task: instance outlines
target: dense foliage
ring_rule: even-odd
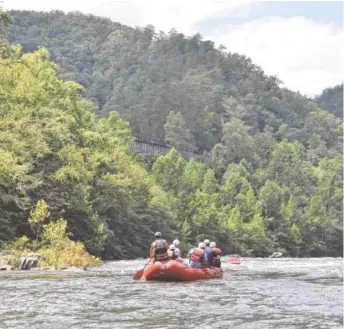
[[[85,248],[82,242],[70,240],[70,234],[67,230],[67,220],[61,219],[44,224],[50,215],[49,207],[44,200],[39,200],[31,212],[28,220],[35,235],[32,241],[25,235],[5,245],[5,249],[10,250],[12,254],[3,256],[0,259],[6,260],[15,268],[20,268],[20,257],[30,255],[39,255],[38,262],[40,266],[48,266],[57,269],[73,266],[86,268],[87,267],[95,266],[101,263],[100,259],[88,253]]]
[[[128,149],[128,142],[131,137],[128,125],[114,111],[106,118],[96,119],[91,102],[81,97],[82,87],[74,82],[60,80],[56,74],[56,65],[49,61],[49,52],[44,48],[39,48],[36,52],[22,55],[19,46],[2,45],[0,66],[0,160],[0,239],[8,240],[20,235],[34,236],[36,232],[34,223],[27,222],[28,215],[38,200],[44,199],[50,207],[49,221],[54,221],[62,217],[68,221],[68,228],[75,238],[84,242],[88,250],[95,254],[107,257],[129,257],[133,255],[143,255],[152,235],[152,230],[156,229],[160,221],[169,217],[159,199],[163,194],[151,180],[146,171],[135,162]]]
[[[320,96],[316,97],[316,102],[322,107],[337,117],[343,119],[343,84],[334,87],[325,89]]]
[[[65,217],[75,237],[85,242],[88,250],[106,257],[127,257],[145,254],[153,230],[158,228],[170,237],[173,229],[186,246],[205,236],[216,239],[225,252],[237,252],[248,255],[265,255],[279,248],[294,256],[342,255],[342,121],[301,95],[279,87],[279,79],[267,75],[246,57],[226,52],[224,48],[216,49],[211,41],[203,41],[199,33],[189,38],[172,29],[168,34],[156,32],[152,26],[132,29],[101,18],[74,13],[66,15],[56,11],[51,13],[11,12],[14,24],[8,35],[9,41],[22,44],[24,52],[36,52],[22,56],[18,47],[7,48],[3,55],[0,76],[1,113],[4,117],[0,127],[2,160],[0,170],[2,191],[0,224],[4,228],[2,239],[30,231],[23,223],[24,216],[37,200],[44,198],[51,207],[54,218]],[[175,148],[164,157],[134,159],[127,147],[131,137],[128,124],[122,118],[129,120],[133,134],[152,141],[164,141]],[[66,80],[70,75],[85,87],[85,96],[92,100],[101,119],[95,118],[91,102],[81,97],[81,85],[58,78],[55,71]],[[184,160],[178,150],[191,148],[203,153],[196,159]],[[59,67],[47,60],[49,55],[45,47],[35,51],[41,45],[48,48]],[[149,173],[139,165],[138,160],[148,169]]]

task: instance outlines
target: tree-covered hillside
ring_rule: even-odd
[[[320,96],[316,97],[316,102],[323,108],[327,110],[334,115],[339,118],[343,119],[343,84],[334,87],[325,89]]]
[[[105,118],[100,119],[95,116],[92,102],[81,97],[82,87],[74,82],[61,80],[56,75],[56,65],[49,61],[49,53],[44,47],[33,53],[21,55],[19,46],[9,46],[2,43],[0,55],[0,202],[0,240],[8,241],[23,235],[31,237],[35,234],[27,219],[38,200],[45,200],[50,209],[49,221],[54,221],[62,217],[68,221],[68,228],[74,239],[81,240],[90,252],[108,258],[144,256],[154,230],[160,229],[168,235],[170,228],[169,221],[171,217],[163,201],[164,193],[142,167],[135,161],[128,148],[128,142],[131,138],[128,123],[122,120],[116,112],[112,112]]]
[[[99,121],[89,112],[82,114],[93,119],[83,119],[68,91],[50,91],[65,83],[58,79],[57,87],[49,87],[50,75],[37,72],[37,81],[19,82],[19,68],[13,74],[12,81],[3,80],[3,87],[20,84],[20,92],[16,97],[7,89],[8,105],[3,111],[12,119],[0,131],[6,134],[12,130],[15,113],[31,113],[27,118],[42,126],[47,118],[29,102],[32,93],[44,111],[52,96],[61,112],[55,116],[72,115],[55,125],[57,137],[49,147],[47,164],[36,155],[31,161],[41,163],[41,172],[48,169],[47,181],[35,181],[39,192],[23,194],[27,203],[21,209],[28,209],[37,196],[53,203],[59,200],[58,211],[65,213],[75,236],[87,241],[100,235],[95,233],[100,224],[104,224],[106,258],[119,247],[122,255],[142,255],[142,245],[150,240],[149,232],[156,228],[177,234],[185,244],[207,236],[217,240],[225,251],[253,255],[265,255],[279,248],[294,256],[342,255],[342,121],[301,95],[279,87],[279,79],[267,75],[248,58],[216,48],[211,41],[203,41],[199,34],[188,37],[172,29],[168,34],[155,31],[152,26],[133,29],[104,19],[77,13],[67,15],[60,12],[43,13],[12,11],[13,24],[7,35],[9,42],[22,44],[24,52],[33,52],[41,45],[47,48],[58,65],[59,76],[64,79],[74,79],[85,87],[85,96],[93,101],[98,115],[105,118]],[[185,161],[175,149],[165,156],[142,162],[151,173],[146,173],[124,149],[129,134],[124,122],[113,113],[106,119],[113,109],[129,121],[133,134],[151,141],[164,141],[178,149],[189,148],[199,150],[203,155],[196,160]],[[50,193],[52,175],[61,178],[56,188],[68,200],[71,195],[76,198],[72,204]],[[20,223],[25,210],[14,216],[12,207],[3,218],[12,223]],[[36,95],[30,88],[36,84],[48,88]],[[5,227],[11,227],[15,236],[22,230],[20,226],[14,227],[5,223]],[[16,190],[13,185],[11,190],[5,189],[9,199]],[[76,181],[68,179],[73,173],[77,176]],[[83,99],[87,110],[92,105]],[[13,165],[19,161],[11,154]],[[100,165],[101,157],[110,158]],[[36,52],[32,57],[44,59]]]

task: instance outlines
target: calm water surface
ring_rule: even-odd
[[[285,259],[243,259],[241,265],[229,265],[224,263],[225,277],[221,279],[188,283],[149,283],[131,280],[133,273],[144,265],[145,260],[108,262],[99,268],[85,271],[43,272],[32,272],[0,273],[0,328],[32,329],[45,328],[57,329],[116,328],[186,328],[287,329],[343,329],[343,259],[328,258],[316,259]]]

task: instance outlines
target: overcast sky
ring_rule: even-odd
[[[48,11],[54,9],[59,9],[65,11],[78,11],[109,17],[113,20],[133,27],[151,24],[159,30],[167,31],[174,27],[179,31],[189,35],[199,32],[206,39],[212,40],[218,45],[222,44],[226,46],[228,51],[240,53],[252,58],[253,62],[261,66],[267,74],[277,75],[283,82],[285,86],[293,90],[309,96],[313,96],[320,93],[324,88],[342,83],[344,70],[343,1],[301,1],[265,2],[237,0],[55,0],[4,0],[4,9],[27,9]]]

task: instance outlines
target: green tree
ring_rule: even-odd
[[[172,147],[172,150],[164,156],[160,156],[157,160],[152,169],[152,172],[155,176],[158,184],[162,186],[165,190],[170,191],[176,196],[180,190],[183,183],[183,176],[185,165],[185,160],[181,156],[179,152]]]
[[[165,134],[165,141],[170,145],[174,147],[179,150],[185,150],[190,148],[190,141],[191,137],[189,132],[185,124],[185,122],[180,112],[176,113],[173,111],[171,111],[168,116],[166,122],[164,126]]]

